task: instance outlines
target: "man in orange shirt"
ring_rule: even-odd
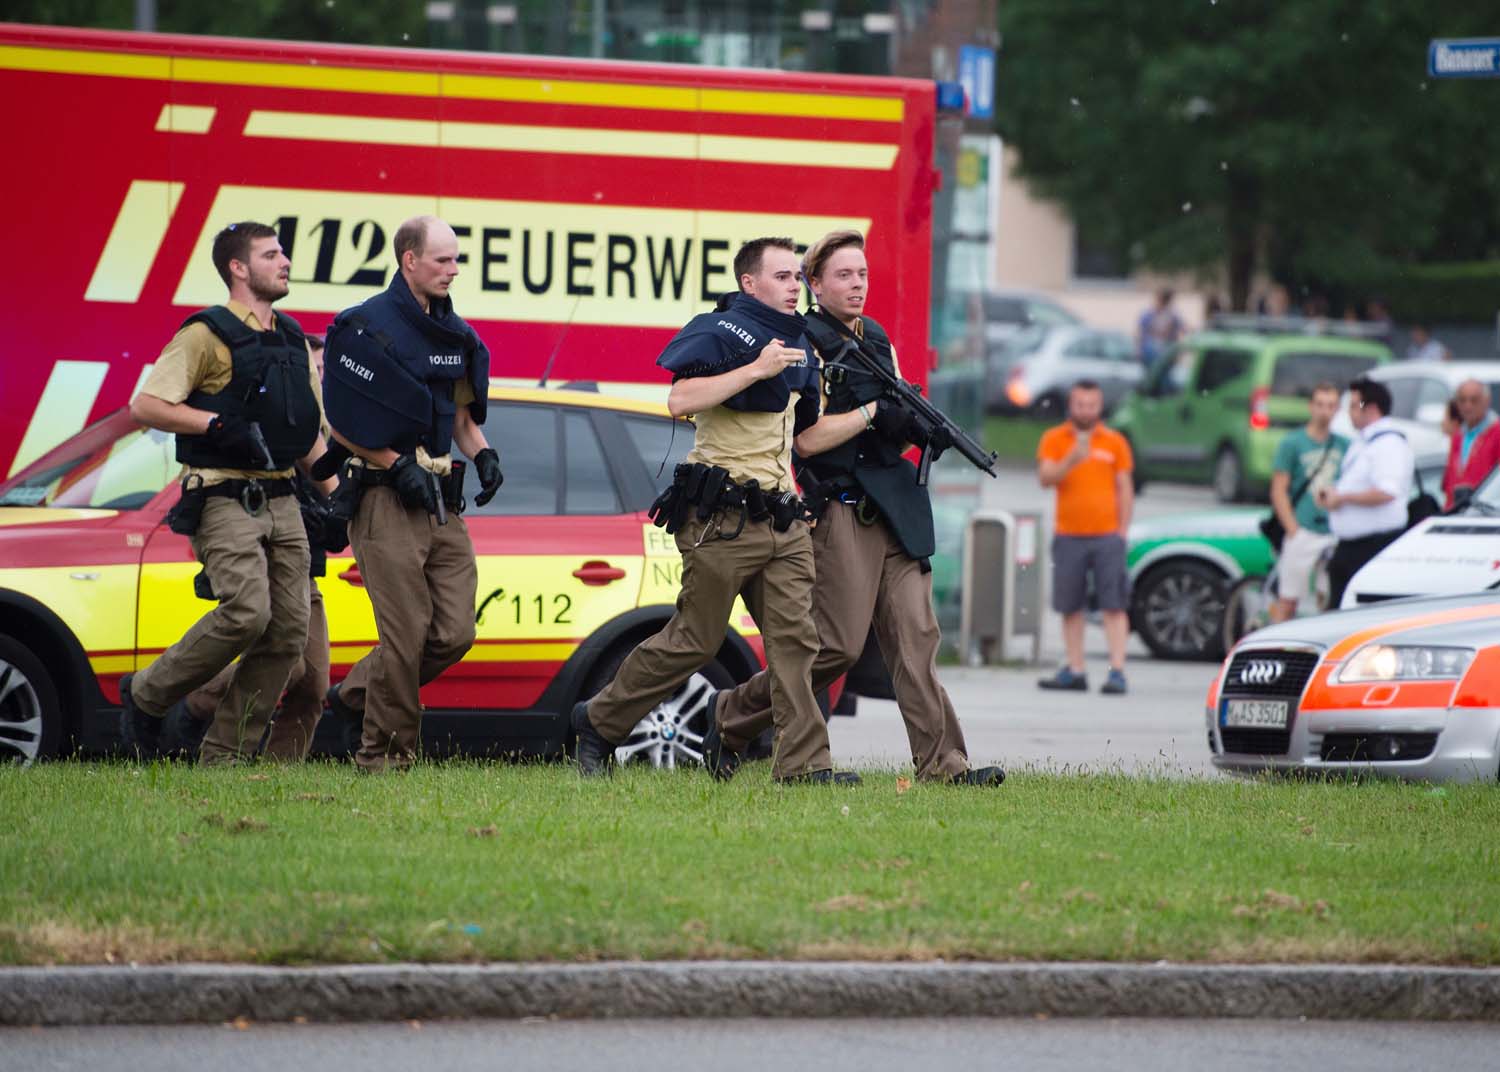
[[[1083,636],[1090,575],[1104,623],[1111,669],[1100,692],[1117,696],[1128,691],[1123,669],[1128,631],[1128,577],[1126,569],[1126,537],[1133,507],[1132,454],[1126,438],[1102,424],[1103,395],[1097,382],[1082,379],[1071,388],[1068,401],[1068,421],[1045,432],[1038,445],[1039,478],[1043,487],[1056,487],[1056,525],[1052,548],[1053,608],[1063,616],[1063,633],[1067,662],[1054,676],[1038,682],[1043,689],[1086,691]]]

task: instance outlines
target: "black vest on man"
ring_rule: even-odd
[[[259,423],[276,469],[285,469],[311,451],[320,428],[321,412],[311,384],[306,339],[298,323],[286,314],[276,313],[273,330],[258,331],[241,321],[225,306],[214,306],[192,315],[182,326],[202,321],[230,350],[232,369],[230,382],[218,392],[193,391],[184,401],[188,406]],[[246,469],[259,467],[245,458],[226,454],[201,435],[177,435],[177,460],[198,468]]]
[[[875,504],[892,533],[909,556],[925,563],[935,551],[935,533],[930,499],[926,488],[917,484],[917,467],[901,456],[899,445],[868,429],[840,446],[808,458],[800,458],[799,479],[841,483],[853,482]],[[846,413],[865,403],[872,409],[883,393],[880,382],[844,353],[847,347],[854,347],[895,375],[893,349],[885,330],[870,317],[862,317],[862,339],[820,308],[806,316],[807,334],[819,351],[829,384],[826,409],[829,414]]]
[[[421,445],[434,457],[449,453],[456,409],[455,386],[467,378],[475,397],[468,407],[476,423],[484,422],[487,406],[489,352],[472,328],[454,312],[450,299],[431,299],[431,313],[424,311],[398,271],[385,291],[338,315],[329,329],[325,354],[324,405],[330,425],[355,445],[374,450],[389,448],[405,455]]]

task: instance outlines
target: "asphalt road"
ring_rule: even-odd
[[[1162,662],[1142,655],[1126,663],[1130,692],[1124,697],[1098,695],[1106,665],[1102,636],[1090,629],[1089,662],[1091,693],[1063,693],[1040,691],[1035,681],[1051,669],[941,668],[940,676],[958,712],[973,764],[999,762],[1009,770],[1029,765],[1050,770],[1107,769],[1180,776],[1215,776],[1209,761],[1203,713],[1204,696],[1217,668],[1215,664]],[[834,760],[840,766],[910,769],[910,753],[904,724],[894,702],[859,698],[855,718],[835,717],[829,724]]]
[[[1035,682],[1061,663],[1062,648],[1057,616],[1046,614],[1040,666],[997,668],[943,667],[940,673],[961,719],[971,759],[977,765],[996,761],[1010,769],[1029,765],[1054,770],[1118,768],[1133,773],[1212,775],[1204,731],[1203,698],[1216,670],[1216,664],[1156,661],[1134,634],[1129,641],[1127,671],[1130,693],[1120,698],[1097,695],[1108,665],[1102,630],[1091,624],[1085,638],[1091,693],[1055,693],[1039,690]],[[909,768],[910,749],[896,703],[860,698],[857,718],[834,718],[830,733],[836,763],[859,767]],[[981,478],[981,506],[1016,511],[1051,511],[1053,493],[1038,486],[1033,469],[1013,463],[999,469],[999,479]],[[1213,493],[1206,487],[1162,483],[1149,485],[1137,500],[1137,519],[1215,508]]]
[[[1491,1068],[1500,1042],[1500,1025],[1344,1022],[919,1019],[913,1020],[778,1021],[746,1020],[455,1023],[38,1029],[0,1031],[0,1070],[149,1069],[153,1072],[203,1072],[214,1069],[279,1072],[295,1067],[331,1072],[440,1068],[445,1071],[609,1068],[618,1072],[666,1072],[673,1069],[761,1072],[768,1068],[843,1070],[950,1068],[1109,1069],[1113,1072],[1236,1072],[1240,1070],[1343,1072],[1440,1068],[1452,1070]]]

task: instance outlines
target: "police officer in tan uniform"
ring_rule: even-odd
[[[808,333],[822,360],[827,393],[821,419],[795,437],[803,490],[818,489],[815,499],[826,503],[812,534],[817,576],[811,611],[822,646],[810,673],[814,693],[828,687],[856,664],[873,624],[908,733],[918,779],[984,786],[1001,784],[1005,775],[999,766],[971,769],[962,732],[952,702],[937,678],[936,659],[941,635],[932,605],[929,558],[934,549],[931,507],[926,488],[916,484],[917,469],[900,455],[912,443],[928,447],[941,430],[928,428],[900,404],[882,397],[880,384],[835,360],[845,346],[861,346],[869,357],[899,377],[895,352],[883,328],[864,312],[869,280],[862,234],[838,230],[821,238],[805,254],[804,274],[818,304],[808,316]],[[745,747],[771,723],[772,682],[764,671],[732,691],[717,693],[710,703],[716,713],[705,746],[705,764],[721,780],[733,776]]]
[[[338,315],[328,333],[324,388],[330,427],[343,452],[353,453],[343,478],[360,491],[349,527],[349,538],[374,611],[379,642],[329,693],[330,709],[345,720],[362,726],[355,763],[371,773],[408,767],[417,755],[421,723],[419,688],[462,659],[474,641],[477,574],[473,546],[462,516],[463,464],[450,458],[454,443],[473,460],[481,489],[475,503],[487,504],[503,482],[499,459],[481,429],[487,408],[489,352],[472,328],[455,311],[448,291],[459,270],[457,238],[450,225],[424,215],[402,223],[393,240],[399,269],[385,291]]]
[[[272,311],[272,304],[288,293],[289,262],[273,228],[249,221],[229,226],[215,237],[211,259],[228,288],[228,302],[191,316],[167,346],[131,405],[132,417],[148,426],[177,434],[177,458],[186,464],[182,498],[168,519],[174,531],[187,535],[220,603],[147,667],[121,679],[122,733],[126,747],[148,757],[159,749],[165,712],[238,658],[199,752],[204,764],[231,763],[252,757],[305,641],[308,622],[309,549],[293,488],[294,464],[305,468],[324,451],[318,383],[301,329],[290,317]]]
[[[298,472],[296,489],[310,550],[308,625],[306,642],[299,659],[293,664],[280,705],[276,709],[261,752],[262,758],[296,763],[306,759],[321,717],[330,677],[329,635],[325,607],[317,579],[325,575],[327,554],[347,547],[346,528],[308,478]],[[179,749],[186,756],[196,755],[203,732],[232,680],[234,669],[232,665],[181,701],[185,720],[168,715],[168,749]],[[306,338],[316,372],[321,376],[324,339],[309,333]],[[214,599],[211,588],[203,596]]]
[[[792,436],[817,420],[817,376],[807,367],[802,318],[795,312],[800,289],[796,248],[791,239],[767,238],[745,243],[733,261],[740,290],[713,312],[694,318],[670,343],[657,362],[675,375],[667,406],[674,416],[694,415],[695,444],[670,487],[652,508],[653,518],[674,534],[683,559],[682,586],[672,621],[629,654],[608,687],[572,709],[578,767],[585,776],[608,772],[617,747],[654,705],[670,696],[721,648],[733,602],[747,586],[756,593],[755,607],[767,651],[769,708],[774,726],[773,777],[780,783],[858,783],[857,774],[832,771],[826,727],[809,682],[819,641],[809,613],[814,579],[812,541],[790,470]]]

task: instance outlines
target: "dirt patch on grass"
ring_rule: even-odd
[[[0,928],[0,950],[5,950],[10,962],[43,965],[84,964],[169,963],[244,959],[244,950],[227,948],[200,941],[162,935],[148,928],[118,924],[89,930],[67,922],[45,921],[29,925]]]

